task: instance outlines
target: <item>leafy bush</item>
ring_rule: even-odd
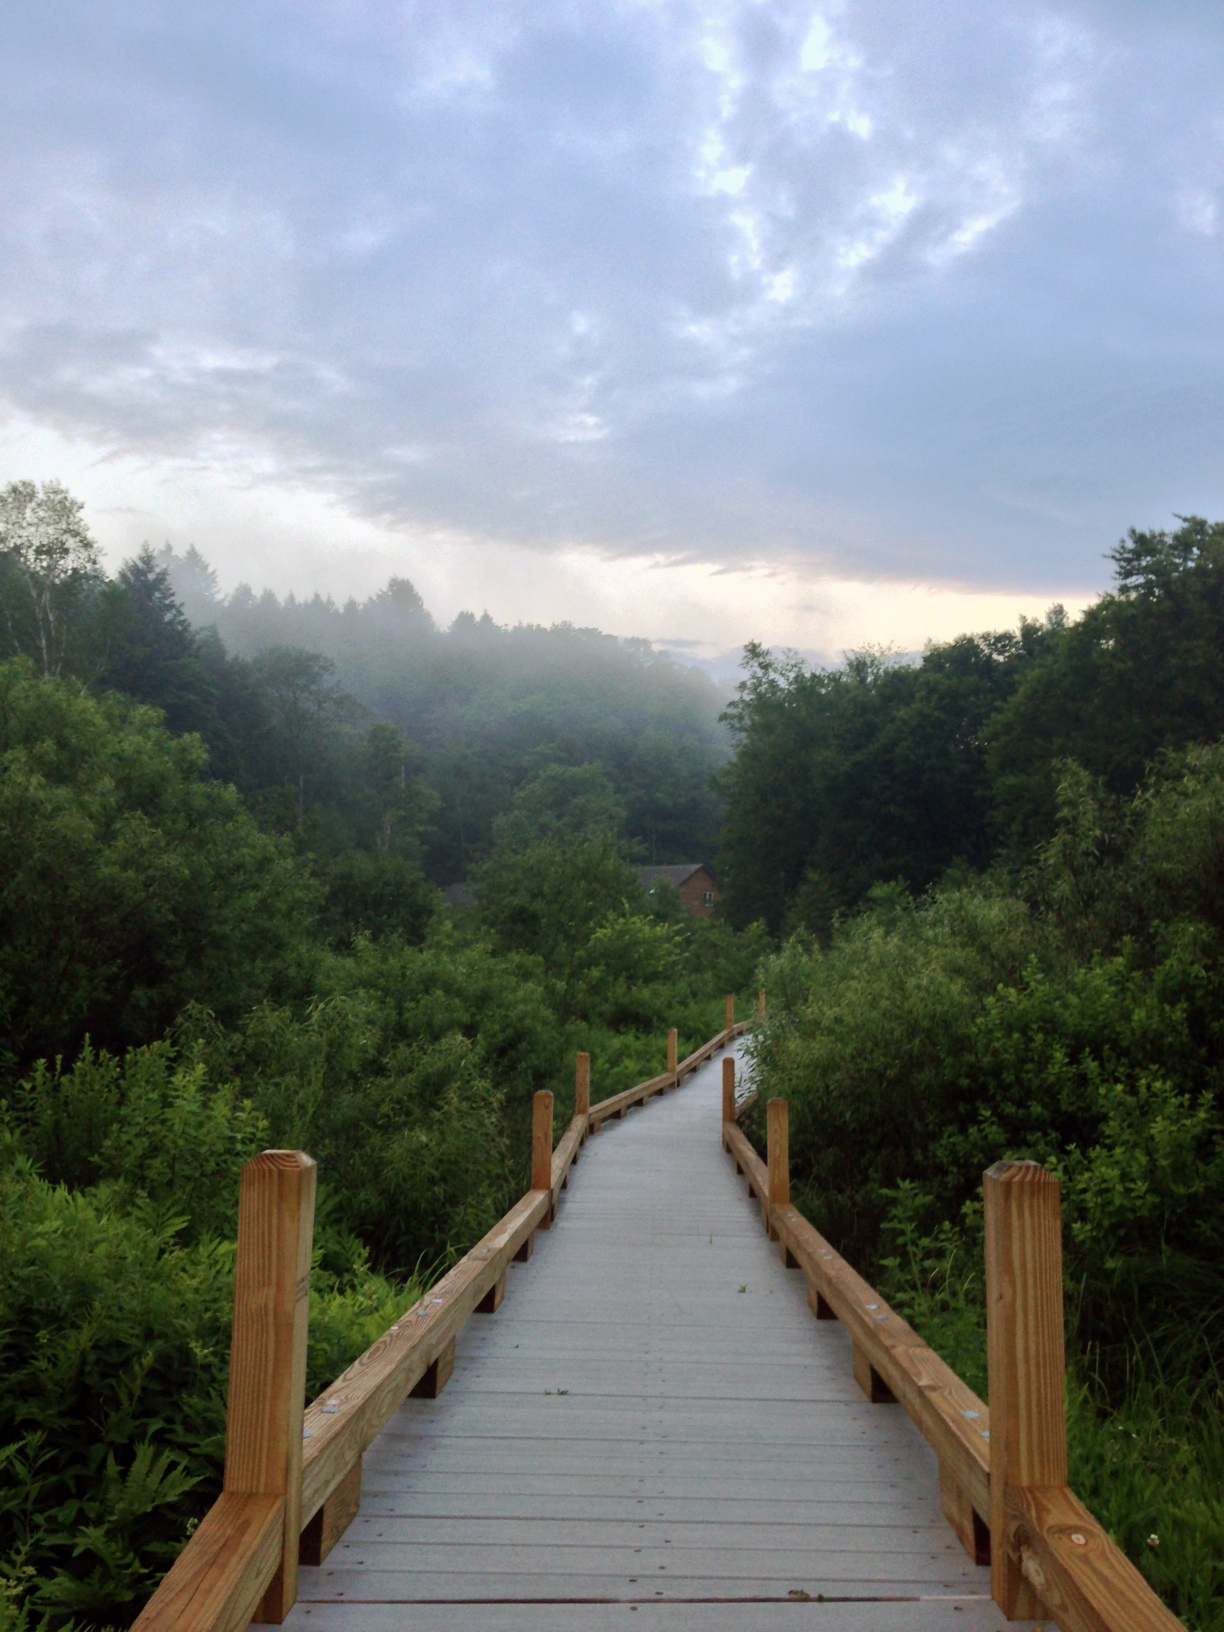
[[[79,1190],[41,1179],[10,1131],[0,1152],[0,1357],[7,1383],[0,1405],[0,1582],[14,1623],[23,1604],[34,1615],[105,1626],[131,1620],[219,1489],[223,1455],[232,1299],[233,1239],[186,1227],[172,1190],[155,1200],[134,1188],[134,1173],[146,1163],[136,1150],[132,1171]],[[308,1398],[323,1388],[421,1295],[420,1281],[394,1284],[370,1271],[361,1245],[328,1223],[325,1204],[313,1275],[307,1385]],[[136,1058],[113,1073],[130,1087],[166,1063]],[[239,1149],[217,1195],[236,1198]],[[105,1078],[108,1061],[93,1060],[91,1070]]]
[[[1001,876],[942,888],[916,903],[898,888],[877,890],[860,917],[839,924],[827,949],[799,936],[766,965],[771,1017],[753,1047],[765,1093],[789,1097],[797,1199],[972,1386],[986,1391],[980,1176],[997,1159],[1032,1158],[1048,1164],[1062,1181],[1071,1341],[1070,1437],[1074,1486],[1171,1605],[1196,1628],[1224,1628],[1224,1572],[1220,1568],[1224,1408],[1217,1358],[1224,1340],[1224,1107],[1221,1103],[1219,988],[1224,969],[1224,745],[1166,760],[1131,801],[1115,799],[1074,766],[1062,767],[1058,831],[1018,886]]]
[[[43,1177],[77,1190],[108,1182],[130,1196],[139,1196],[179,1222],[177,1232],[193,1240],[212,1235],[232,1235],[237,1223],[237,1191],[234,1179],[242,1163],[268,1145],[266,1120],[229,1084],[211,1088],[201,1059],[181,1060],[170,1045],[161,1043],[130,1051],[124,1059],[95,1052],[87,1045],[70,1068],[40,1062],[15,1092],[6,1113],[7,1122]]]
[[[37,678],[26,663],[0,664],[0,1029],[11,1062],[20,1068],[42,1056],[73,1055],[87,1033],[108,1047],[153,1039],[187,1001],[202,1002],[228,1018],[272,991],[291,989],[306,973],[314,889],[284,844],[260,832],[232,789],[200,779],[205,755],[196,738],[171,738],[154,712],[111,697],[96,701],[71,682]]]

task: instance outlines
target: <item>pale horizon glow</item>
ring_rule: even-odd
[[[0,460],[37,480],[60,479],[86,501],[86,517],[112,573],[143,545],[195,546],[217,573],[223,595],[245,582],[257,593],[365,599],[394,576],[410,577],[438,625],[446,628],[460,611],[487,612],[499,624],[569,622],[648,640],[682,658],[705,663],[730,659],[751,639],[836,663],[846,651],[874,645],[908,653],[964,633],[1015,628],[1021,616],[1040,617],[1058,600],[1074,616],[1095,593],[1007,592],[892,580],[860,580],[822,575],[800,557],[734,566],[659,554],[611,556],[586,547],[556,548],[546,553],[495,540],[423,535],[351,515],[333,499],[304,487],[287,487],[247,461],[232,461],[222,472],[208,464],[149,460],[84,447],[35,424],[12,419],[0,424]]]

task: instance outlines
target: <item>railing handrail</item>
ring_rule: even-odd
[[[667,1072],[588,1109],[590,1056],[576,1056],[575,1115],[554,1149],[552,1142],[552,1093],[539,1091],[533,1105],[533,1182],[547,1175],[547,1184],[529,1189],[485,1236],[302,1412],[300,1391],[297,1398],[302,1437],[299,1479],[296,1446],[292,1446],[278,1494],[224,1491],[197,1528],[135,1622],[131,1632],[242,1632],[257,1612],[276,1625],[293,1605],[293,1570],[282,1568],[298,1542],[287,1534],[289,1524],[304,1538],[316,1534],[315,1563],[320,1561],[357,1511],[361,1456],[411,1392],[436,1392],[449,1374],[456,1336],[475,1310],[495,1311],[501,1301],[510,1260],[529,1255],[535,1230],[550,1227],[561,1191],[585,1139],[609,1116],[673,1087],[748,1027],[734,1022],[730,997],[727,1001],[728,1026]],[[265,1160],[258,1156],[242,1170],[245,1187]],[[246,1316],[235,1287],[235,1327]],[[269,1599],[268,1588],[284,1574],[283,1589]],[[675,1032],[668,1039],[669,1066],[675,1059]],[[227,1437],[227,1486],[233,1448]],[[314,1164],[297,1152],[280,1154]]]
[[[806,1273],[809,1305],[818,1318],[839,1318],[852,1338],[855,1377],[872,1402],[898,1401],[938,1456],[943,1513],[975,1563],[992,1563],[992,1593],[1008,1618],[1049,1616],[1066,1632],[1185,1632],[1171,1612],[1066,1484],[1064,1411],[1062,1389],[1062,1276],[1056,1181],[1036,1164],[1000,1164],[986,1175],[988,1314],[992,1395],[1008,1400],[1006,1425],[995,1424],[999,1445],[992,1492],[991,1422],[987,1406],[778,1191],[785,1149],[767,1165],[734,1119],[723,1118],[722,1137],[785,1263]],[[785,1100],[771,1100],[770,1131],[785,1140]],[[1050,1351],[1043,1364],[1029,1353],[1038,1336]]]

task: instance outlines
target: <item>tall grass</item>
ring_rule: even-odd
[[[1106,1354],[1079,1339],[1075,1299],[1069,1299],[1067,1422],[1070,1486],[1190,1632],[1224,1632],[1224,1378],[1180,1318],[1165,1324],[1154,1318],[1142,1337],[1127,1335]],[[965,1233],[946,1225],[923,1235],[902,1198],[893,1216],[893,1253],[884,1259],[880,1290],[969,1386],[988,1400],[984,1292],[979,1238],[972,1218]],[[1215,1312],[1204,1310],[1205,1329]]]

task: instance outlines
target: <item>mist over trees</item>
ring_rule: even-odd
[[[326,684],[347,694],[373,717],[397,728],[413,747],[414,769],[438,800],[421,856],[428,876],[440,883],[462,878],[490,849],[494,821],[526,779],[548,766],[602,765],[623,800],[625,832],[646,862],[686,861],[710,855],[716,837],[716,803],[708,775],[727,753],[726,733],[717,721],[722,699],[706,675],[653,650],[648,642],[566,625],[500,627],[486,614],[461,613],[447,631],[438,630],[411,583],[399,577],[364,602],[257,595],[243,585],[223,598],[199,552],[163,549],[156,558],[194,626],[212,628],[232,656],[266,666],[268,652],[307,651],[327,661]]]

